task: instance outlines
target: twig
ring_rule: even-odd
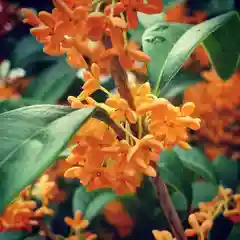
[[[163,180],[162,180],[160,176],[156,176],[158,177],[153,178],[153,182],[156,188],[156,190],[158,197],[160,205],[168,221],[172,231],[176,239],[177,240],[186,240],[186,238],[184,233],[184,229],[181,222],[179,217],[173,205],[170,197],[168,191],[167,187]]]
[[[130,107],[134,110],[135,110],[135,108],[134,101],[128,86],[128,79],[126,71],[123,69],[119,61],[118,57],[114,56],[115,57],[112,57],[110,64],[110,69],[112,77],[114,80],[116,86],[121,97],[127,101]],[[105,36],[103,40],[104,46],[108,49],[112,47],[111,41],[109,37],[107,36]]]

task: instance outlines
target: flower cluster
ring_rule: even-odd
[[[114,4],[107,5],[103,2],[99,2],[96,7],[91,1],[78,1],[54,0],[53,3],[55,7],[51,13],[42,10],[37,16],[31,10],[27,9],[22,10],[25,17],[24,22],[33,26],[31,33],[35,36],[38,41],[44,45],[44,52],[50,55],[56,56],[66,54],[69,64],[75,68],[88,68],[87,59],[91,59],[92,62],[96,63],[102,68],[107,68],[109,60],[114,56],[119,57],[120,62],[125,69],[135,69],[137,61],[147,62],[151,59],[144,53],[139,50],[132,48],[126,37],[126,30],[137,27],[137,10],[149,14],[161,12],[163,7],[161,1],[149,0],[147,4],[143,1],[121,1]],[[110,47],[106,48],[103,44],[102,40],[107,37],[111,39]],[[106,5],[104,9],[104,13],[100,11],[102,5]],[[127,18],[126,21],[123,13],[126,13]],[[94,9],[94,11],[88,11]]]
[[[76,146],[71,150],[72,154],[65,161],[73,166],[64,173],[65,178],[78,178],[82,184],[90,190],[101,188],[112,188],[118,193],[135,192],[136,188],[140,186],[143,174],[150,176],[156,176],[155,163],[159,158],[159,152],[177,144],[185,148],[191,147],[187,144],[187,128],[197,130],[200,126],[200,120],[189,117],[194,110],[194,103],[185,103],[182,108],[175,107],[165,99],[158,99],[152,95],[149,84],[127,86],[129,87],[133,100],[132,104],[120,94],[113,95],[100,85],[100,76],[103,72],[101,67],[103,62],[109,62],[113,57],[117,57],[121,67],[126,70],[135,69],[137,62],[150,62],[150,57],[136,48],[132,48],[126,37],[126,30],[137,27],[137,18],[136,11],[152,14],[160,12],[163,8],[161,1],[149,0],[147,5],[142,1],[121,1],[104,7],[104,13],[100,12],[101,4],[96,6],[95,11],[91,11],[94,7],[90,1],[76,1],[72,2],[61,0],[53,0],[55,8],[50,13],[43,11],[36,16],[30,11],[24,8],[25,22],[33,26],[31,32],[44,46],[44,51],[51,55],[67,54],[68,62],[75,68],[86,68],[84,75],[85,82],[78,97],[69,96],[68,100],[72,108],[82,108],[92,106],[101,107],[106,111],[123,134],[119,136],[109,125],[93,118],[80,130],[75,139]],[[103,90],[108,96],[106,103],[98,103],[90,96],[97,90]],[[111,46],[103,45],[105,37]],[[86,57],[92,61],[90,66],[86,61]],[[126,15],[126,20],[122,12]]]
[[[151,94],[149,82],[141,85],[135,85],[133,83],[130,87],[136,109],[132,109],[126,100],[122,98],[119,94],[113,95],[110,94],[105,103],[97,103],[89,96],[84,99],[83,97],[87,96],[89,91],[85,94],[85,87],[78,98],[73,97],[69,97],[71,106],[81,108],[89,106],[97,106],[106,110],[119,129],[123,131],[123,136],[119,136],[110,126],[100,120],[94,119],[89,120],[80,130],[75,137],[76,146],[71,150],[72,154],[66,159],[67,163],[74,165],[65,172],[65,178],[78,178],[82,184],[90,190],[101,188],[112,188],[119,194],[135,192],[136,188],[140,186],[143,175],[154,177],[156,173],[154,166],[157,160],[159,160],[159,154],[162,150],[170,148],[177,144],[186,149],[190,148],[187,142],[187,129],[197,130],[200,126],[200,119],[190,117],[195,108],[194,104],[189,102],[184,104],[181,108],[173,106],[168,100],[161,98],[157,98]],[[89,72],[89,77],[85,84],[89,81],[94,82],[96,78],[90,78],[95,75],[92,66],[92,73]]]
[[[188,220],[189,224],[191,228],[185,229],[185,236],[191,238],[197,236],[199,240],[203,240],[207,239],[207,236],[213,225],[214,220],[221,212],[227,218],[232,221],[236,223],[240,222],[240,194],[233,194],[232,189],[228,188],[224,188],[223,186],[219,186],[218,192],[216,197],[212,201],[208,202],[203,202],[199,204],[199,210],[189,215]],[[163,231],[153,230],[153,234],[156,240],[174,240],[174,239],[171,233],[167,231]]]
[[[76,240],[81,239],[88,240],[92,240],[97,238],[97,236],[98,235],[87,232],[84,232],[84,230],[88,227],[89,223],[88,220],[83,219],[83,214],[79,211],[77,210],[75,213],[73,218],[67,217],[65,217],[64,221],[71,229],[72,230],[70,236],[65,240]]]
[[[3,213],[0,217],[0,232],[5,231],[16,231],[25,229],[26,230],[31,231],[33,226],[38,226],[40,221],[42,217],[48,215],[52,215],[54,214],[53,210],[52,210],[45,206],[38,208],[36,202],[32,200],[25,200],[24,198],[20,197],[13,202],[9,205],[6,208]]]
[[[211,202],[203,203],[199,203],[199,211],[189,215],[188,221],[191,227],[190,229],[185,229],[185,235],[189,237],[198,236],[200,240],[206,239],[208,233],[211,229],[214,220],[221,212],[226,217],[234,222],[239,222],[240,210],[239,205],[240,207],[240,198],[239,194],[233,195],[231,188],[225,188],[222,186],[220,186],[217,195]]]
[[[185,92],[185,96],[184,97],[186,101],[192,101],[196,106],[195,116],[201,117],[202,121],[201,128],[193,138],[199,139],[204,141],[205,151],[212,160],[219,154],[230,154],[234,158],[239,160],[239,155],[237,155],[237,147],[240,143],[239,128],[239,119],[240,113],[239,109],[240,103],[240,94],[234,90],[240,88],[240,70],[235,72],[228,81],[224,81],[218,76],[214,70],[202,72],[202,75],[206,82],[201,82],[188,88]]]

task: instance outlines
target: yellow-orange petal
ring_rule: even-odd
[[[69,169],[64,173],[64,177],[67,178],[79,178],[80,174],[81,176],[82,168],[80,167],[73,167]]]
[[[188,102],[184,104],[181,109],[181,114],[184,116],[188,116],[192,115],[195,109],[195,104],[191,102]]]
[[[128,53],[134,60],[142,62],[149,62],[151,61],[151,57],[150,57],[145,53],[139,50],[128,49]]]
[[[25,18],[24,18],[23,22],[26,23],[31,24],[29,25],[35,26],[35,27],[40,25],[41,23],[40,19],[35,14],[32,10],[26,8],[22,8],[21,11],[23,14]]]
[[[55,20],[52,15],[48,12],[44,11],[40,11],[38,15],[39,19],[46,25],[51,28],[54,28],[55,24]]]
[[[91,66],[91,71],[94,77],[97,79],[100,77],[100,70],[99,66],[95,63],[94,62]]]

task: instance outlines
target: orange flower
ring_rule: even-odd
[[[124,208],[122,203],[119,201],[115,201],[115,200],[109,203],[104,206],[104,211],[103,211],[105,219],[117,229],[121,237],[122,236],[123,237],[128,235],[131,231],[134,226],[134,222]]]
[[[118,14],[122,12],[126,12],[128,27],[129,29],[133,29],[137,28],[138,24],[138,20],[137,13],[138,11],[141,12],[148,14],[154,14],[159,13],[162,11],[163,7],[162,1],[150,0],[149,0],[147,4],[145,4],[143,0],[121,0],[121,1],[113,5],[109,5],[105,10],[105,15],[110,15],[113,8],[113,10],[114,14]]]
[[[202,72],[202,75],[206,82],[201,82],[186,89],[184,95],[185,100],[194,102],[196,109],[194,115],[202,119],[202,128],[192,137],[196,139],[204,140],[205,151],[211,159],[215,159],[216,156],[222,153],[234,154],[231,149],[231,148],[240,141],[238,128],[234,127],[234,123],[238,121],[238,117],[240,114],[238,107],[240,104],[240,95],[233,89],[238,89],[240,85],[240,76],[239,71],[232,75],[228,81],[224,81],[218,76],[214,70]]]
[[[114,27],[116,28],[112,28],[111,34],[111,38],[113,47],[111,49],[107,49],[101,56],[101,60],[105,60],[110,58],[113,56],[118,56],[119,58],[120,63],[124,69],[132,69],[136,67],[136,61],[143,62],[145,63],[151,61],[151,58],[145,53],[139,50],[132,48],[132,44],[125,44],[124,41],[123,34],[121,29]]]
[[[110,112],[110,116],[116,121],[121,122],[125,120],[126,119],[132,124],[136,123],[137,119],[137,118],[134,111],[130,108],[126,100],[121,98],[119,95],[115,95],[108,98],[105,103],[109,106],[113,108],[114,108],[114,110]]]
[[[167,231],[163,230],[163,231],[154,230],[152,231],[155,239],[158,240],[174,240],[174,239],[171,233]]]
[[[200,240],[204,240],[207,236],[208,232],[211,230],[213,223],[213,221],[211,220],[204,220],[203,222],[199,222],[199,221],[195,215],[196,214],[191,214],[188,219],[189,223],[190,224],[192,228],[191,229],[187,229],[186,228],[185,233],[187,237],[199,236],[199,238]]]
[[[74,213],[74,217],[73,219],[69,217],[65,217],[64,220],[68,226],[69,226],[76,231],[79,230],[81,230],[87,228],[89,223],[88,220],[84,220],[83,218],[83,214],[78,210]]]
[[[58,191],[56,183],[52,181],[49,181],[49,176],[46,174],[44,174],[38,181],[34,186],[32,193],[34,195],[40,198],[44,206],[47,206],[49,202],[49,200],[53,200],[55,196]]]
[[[87,22],[88,26],[88,36],[90,40],[94,41],[98,41],[102,39],[104,33],[108,35],[109,34],[110,34],[111,29],[115,27],[122,28],[120,29],[125,30],[127,29],[127,25],[125,22],[125,21],[118,17],[108,17],[103,13],[98,12],[94,12],[90,14],[89,14]]]
[[[165,20],[169,22],[174,22],[192,24],[197,24],[202,22],[207,19],[207,14],[201,11],[198,11],[194,12],[193,16],[189,16],[188,14],[188,10],[184,3],[178,3],[176,4],[175,4],[171,7],[167,9],[165,16]]]

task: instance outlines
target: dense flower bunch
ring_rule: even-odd
[[[197,236],[199,240],[203,240],[207,239],[207,236],[213,225],[213,221],[218,215],[222,213],[225,217],[232,221],[236,223],[240,222],[240,194],[233,194],[232,189],[228,188],[224,188],[223,186],[219,186],[218,192],[216,197],[212,201],[208,202],[203,202],[199,204],[199,210],[189,215],[188,220],[189,224],[191,228],[186,229],[185,232],[186,236],[190,238]],[[171,233],[167,231],[163,231],[153,230],[153,234],[156,240],[174,240],[174,239]]]
[[[79,98],[69,97],[69,101],[73,107],[98,106],[106,110],[119,128],[123,131],[124,135],[119,137],[113,129],[103,122],[96,119],[92,119],[76,134],[76,146],[71,150],[72,154],[65,160],[74,166],[65,172],[65,177],[74,178],[79,178],[82,184],[86,186],[90,191],[99,188],[112,188],[119,194],[135,192],[136,188],[140,186],[143,174],[152,177],[156,177],[155,163],[159,158],[159,153],[164,149],[168,149],[177,144],[186,149],[190,148],[187,142],[187,128],[195,130],[200,128],[200,119],[190,117],[194,110],[194,104],[190,103],[185,103],[181,108],[173,106],[170,102],[162,98],[158,99],[151,95],[149,83],[138,86],[135,85],[130,88],[134,99],[135,111],[131,108],[125,99],[121,98],[118,94],[109,96],[105,103],[97,103],[89,97],[86,98],[86,103],[83,104],[81,99],[85,92],[85,88],[81,93]]]
[[[149,83],[140,84],[128,82],[126,71],[136,70],[139,62],[146,63],[151,60],[149,56],[132,45],[127,38],[127,30],[138,26],[137,11],[149,14],[160,13],[163,7],[161,1],[155,0],[150,0],[146,3],[142,0],[120,1],[110,4],[106,1],[72,0],[52,0],[55,7],[51,12],[42,11],[37,15],[27,9],[22,9],[25,16],[24,22],[33,26],[31,32],[44,47],[44,52],[55,56],[65,54],[70,65],[75,68],[85,68],[84,77],[85,82],[78,97],[69,96],[68,100],[72,108],[98,107],[109,114],[109,120],[105,122],[98,119],[92,118],[79,130],[71,141],[75,146],[69,150],[72,152],[60,169],[65,178],[77,178],[89,191],[101,188],[110,188],[119,194],[134,193],[141,184],[144,175],[153,177],[157,175],[155,166],[159,158],[159,153],[176,145],[189,150],[188,137],[188,130],[198,130],[200,126],[200,119],[192,117],[196,106],[191,102],[186,102],[180,107],[176,107],[164,98],[158,98],[152,94]],[[48,207],[48,202],[62,196],[57,187],[51,171],[45,174],[31,187],[26,189],[21,195],[20,201],[24,203],[33,195],[37,196],[42,202],[42,208],[37,208],[36,204],[30,200],[31,205],[23,205],[24,212],[31,212],[24,219],[23,226],[18,227],[18,219],[13,221],[12,225],[14,229],[29,227],[38,222],[32,222],[40,211],[42,216],[53,213]],[[88,222],[82,218],[82,214],[77,211],[73,218],[66,217],[65,222],[72,230],[68,240],[78,239],[84,229],[88,226]],[[123,72],[120,82],[114,79],[119,92],[114,95],[100,85],[100,76],[108,70],[114,76],[119,69]],[[95,101],[91,95],[99,89],[107,95],[106,101],[100,103]],[[3,226],[8,216],[15,213],[14,202],[6,208],[4,214],[0,218]],[[112,205],[105,206],[105,216],[112,221]],[[97,237],[91,234],[82,236],[85,240]],[[118,64],[117,70],[112,66],[117,60]],[[114,223],[120,229],[125,226]],[[7,230],[8,223],[5,225]]]
[[[149,0],[147,4],[142,1],[121,1],[114,4],[104,6],[104,12],[100,12],[100,2],[96,7],[89,1],[76,1],[72,2],[60,0],[53,1],[55,7],[51,13],[41,12],[36,16],[31,11],[24,9],[23,11],[26,17],[23,21],[32,25],[31,33],[36,37],[38,41],[44,44],[44,51],[51,55],[60,55],[66,53],[69,63],[76,68],[86,68],[84,75],[85,83],[82,87],[82,91],[78,97],[69,97],[68,100],[73,108],[82,108],[90,106],[98,106],[107,111],[112,119],[123,133],[121,137],[108,125],[101,121],[92,118],[75,136],[76,146],[71,150],[72,154],[65,160],[73,166],[64,173],[65,178],[78,178],[83,185],[89,190],[101,188],[111,188],[120,194],[135,192],[140,185],[143,174],[152,177],[156,176],[155,163],[159,158],[159,154],[163,149],[167,149],[177,144],[185,148],[191,147],[187,144],[187,128],[197,130],[200,126],[200,120],[189,117],[193,113],[195,106],[191,103],[186,103],[181,108],[175,107],[165,99],[158,99],[152,95],[149,83],[141,85],[129,85],[132,101],[125,99],[119,94],[113,95],[100,85],[101,62],[108,61],[117,56],[122,68],[126,70],[134,69],[138,61],[146,63],[151,60],[145,53],[130,47],[126,36],[127,29],[136,28],[138,24],[136,10],[150,14],[161,12],[163,6],[160,1]],[[101,89],[109,96],[104,103],[98,103],[90,97],[95,91]],[[96,59],[94,55],[91,46],[99,49],[99,44],[103,44],[107,36],[111,43],[109,48],[105,46]],[[85,60],[85,56],[91,59],[93,63],[89,66]],[[88,11],[95,7],[94,11]]]
[[[235,222],[239,222],[240,210],[239,205],[240,207],[240,198],[239,194],[233,194],[232,189],[228,188],[225,188],[221,185],[218,190],[217,196],[210,202],[202,203],[199,204],[199,211],[189,215],[188,219],[191,229],[186,229],[185,232],[188,237],[198,236],[200,240],[204,240],[206,237],[213,224],[214,219],[221,213],[227,218]]]
[[[235,154],[240,143],[239,128],[239,120],[240,112],[239,108],[240,104],[240,94],[234,90],[240,88],[240,74],[239,69],[227,82],[219,78],[214,70],[201,73],[206,82],[201,82],[189,88],[185,91],[185,100],[194,102],[196,106],[195,116],[201,117],[202,121],[201,128],[194,137],[203,141],[204,142],[205,150],[211,159],[213,159],[220,154],[230,154],[234,158],[239,159],[239,155]]]

